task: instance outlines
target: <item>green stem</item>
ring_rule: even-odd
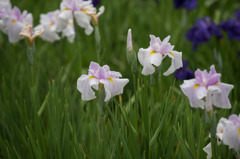
[[[102,84],[100,84],[99,87],[98,101],[99,111],[101,116],[103,116],[104,115],[103,110],[104,104],[105,92],[104,88]]]
[[[101,54],[100,56],[101,48],[101,38],[98,26],[95,26],[95,44],[96,48],[97,56],[98,63],[100,63],[101,59]]]

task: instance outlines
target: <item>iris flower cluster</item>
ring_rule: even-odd
[[[12,8],[12,6],[10,0],[1,0],[0,3],[0,30],[4,33],[8,35],[9,42],[14,43],[18,42],[20,40],[24,38],[19,35],[23,27],[27,25],[32,25],[33,21],[33,18],[31,13],[29,13],[25,10],[22,12],[20,11],[18,7],[16,7],[16,6]]]
[[[96,26],[98,25],[98,19],[100,15],[104,12],[104,6],[101,6],[98,13],[91,0],[83,1],[85,0],[63,0],[60,5],[60,10],[58,10],[52,11],[46,14],[41,14],[40,17],[40,23],[37,27],[45,30],[45,32],[41,37],[45,40],[50,41],[48,42],[53,42],[60,39],[59,33],[61,32],[62,33],[62,37],[67,37],[69,42],[73,42],[75,37],[74,20],[81,28],[85,29],[85,34],[90,35],[93,31],[94,30],[91,24],[91,21],[95,27]]]
[[[199,44],[206,43],[214,34],[217,38],[221,38],[222,36],[222,34],[218,26],[213,22],[211,20],[209,17],[204,17],[206,18],[201,18],[195,21],[195,23],[193,27],[187,32],[186,37],[189,40],[193,42],[193,50],[196,51],[198,43]]]
[[[92,0],[62,0],[59,10],[52,11],[45,14],[40,14],[40,24],[36,26],[33,30],[44,30],[44,33],[40,37],[45,40],[51,42],[55,42],[53,41],[59,40],[63,37],[67,37],[69,42],[73,42],[75,37],[74,20],[81,28],[85,29],[85,34],[90,35],[94,30],[91,24],[91,22],[94,26],[98,26],[98,19],[100,15],[104,12],[104,6],[101,6],[98,13],[97,10],[94,6]],[[17,42],[24,37],[19,35],[22,29],[27,25],[33,25],[33,19],[32,14],[24,10],[22,13],[17,7],[12,8],[11,5],[10,0],[0,0],[0,30],[8,35],[9,41],[13,43]],[[59,35],[61,32],[61,36]]]

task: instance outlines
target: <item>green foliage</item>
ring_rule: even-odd
[[[174,10],[172,1],[162,0],[158,3],[153,0],[101,0],[106,9],[104,13],[99,20],[99,31],[101,38],[101,65],[108,64],[112,70],[121,72],[124,78],[129,78],[130,81],[124,89],[121,101],[118,96],[113,98],[103,107],[104,115],[100,116],[97,99],[87,102],[81,100],[81,95],[76,88],[76,83],[79,76],[87,71],[90,61],[98,61],[94,33],[88,37],[80,27],[76,28],[77,33],[75,41],[72,45],[65,39],[52,44],[41,40],[40,38],[36,39],[33,66],[28,63],[27,48],[23,40],[15,44],[10,44],[6,35],[0,32],[0,158],[34,158],[38,159],[47,158],[135,158],[207,158],[203,148],[212,140],[208,137],[214,124],[214,116],[217,123],[221,117],[228,117],[231,113],[239,114],[240,110],[239,71],[239,58],[237,53],[240,49],[239,42],[227,40],[226,36],[219,41],[213,38],[210,42],[199,46],[197,51],[193,53],[191,43],[185,39],[185,33],[194,23],[196,19],[205,16],[210,16],[216,23],[232,16],[232,12],[239,8],[240,4],[237,0],[227,1],[216,1],[212,0],[200,1],[198,6],[195,10],[188,12],[182,9]],[[149,33],[162,38],[171,35],[171,42],[177,50],[183,52],[183,59],[189,60],[191,70],[202,69],[209,69],[210,65],[215,64],[217,71],[222,74],[221,81],[233,84],[235,88],[230,95],[232,109],[226,110],[214,108],[214,115],[208,115],[204,110],[191,108],[187,99],[180,90],[179,86],[183,81],[174,81],[174,75],[154,77],[155,85],[150,86],[150,76],[142,76],[140,65],[136,74],[131,74],[125,53],[128,28],[132,28],[133,43],[136,54],[140,47],[147,48],[149,41]],[[46,1],[12,0],[12,4],[33,13],[34,25],[38,24],[39,15],[59,8],[60,1]],[[234,152],[224,145],[217,146],[215,137],[212,142],[216,145],[213,151],[215,158],[234,158]],[[164,60],[161,72],[165,71],[168,66]]]

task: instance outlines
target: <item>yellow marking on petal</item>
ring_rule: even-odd
[[[64,8],[63,11],[68,10],[70,9],[68,8]]]
[[[195,84],[193,89],[195,89],[200,86],[199,84]]]
[[[12,20],[12,24],[15,24],[16,22],[16,20]]]
[[[112,78],[108,78],[108,80],[110,80],[113,84],[113,79]]]
[[[73,24],[70,22],[68,22],[68,25],[71,26]]]
[[[168,52],[173,56],[174,58],[174,54],[172,52]]]
[[[91,76],[87,79],[89,80],[93,78],[97,78],[95,76]]]
[[[238,134],[240,135],[240,127],[238,130]]]
[[[49,24],[49,27],[51,27],[55,24],[53,22]]]
[[[87,11],[85,9],[81,9],[81,11],[85,13],[86,15],[87,13]]]
[[[218,83],[214,84],[220,87],[222,86]]]
[[[151,55],[157,53],[155,51],[151,51],[150,54]]]

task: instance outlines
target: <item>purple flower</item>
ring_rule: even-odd
[[[175,74],[175,78],[178,79],[183,80],[190,79],[194,78],[194,74],[193,74],[192,70],[186,68],[186,67],[188,63],[187,59],[186,61],[185,59],[183,62],[183,67],[176,70]]]
[[[99,4],[101,0],[92,0],[92,3],[94,6],[95,7]],[[87,0],[85,0],[85,1],[86,1]]]
[[[206,70],[202,71],[198,69],[195,73],[195,79],[188,80],[184,80],[184,84],[180,85],[181,89],[183,92],[188,98],[192,107],[199,107],[203,109],[206,108],[207,111],[211,110],[213,105],[217,107],[223,108],[227,108],[227,109],[231,108],[231,104],[228,98],[228,95],[233,88],[233,85],[220,82],[220,80],[221,74],[217,73],[216,72],[214,65],[213,64],[210,68],[209,74]]]
[[[231,40],[235,39],[239,41],[240,41],[240,10],[234,13],[235,19],[232,18],[226,21],[220,23],[219,25],[223,30],[227,32],[228,36],[228,39]]]
[[[89,68],[89,70],[88,75],[83,75],[79,78],[78,79],[77,84],[77,88],[82,94],[82,100],[91,100],[95,98],[96,98],[95,93],[92,89],[93,87],[96,91],[97,90],[99,89],[99,85],[103,85],[104,87],[106,96],[105,97],[105,102],[107,101],[112,97],[123,93],[123,87],[130,81],[127,79],[121,79],[118,77],[122,77],[121,73],[113,71],[110,71],[110,69],[108,65],[104,65],[103,67],[100,67],[98,63],[92,62],[91,61]]]
[[[206,18],[203,18],[196,20],[194,26],[187,32],[186,37],[189,40],[193,42],[193,50],[195,51],[197,47],[198,44],[201,44],[207,42],[214,34],[217,38],[221,38],[222,36],[222,34],[219,29],[218,26],[213,23],[209,17],[204,17]]]
[[[184,8],[188,10],[191,10],[197,7],[197,0],[174,0],[174,7],[177,8],[183,7]]]

